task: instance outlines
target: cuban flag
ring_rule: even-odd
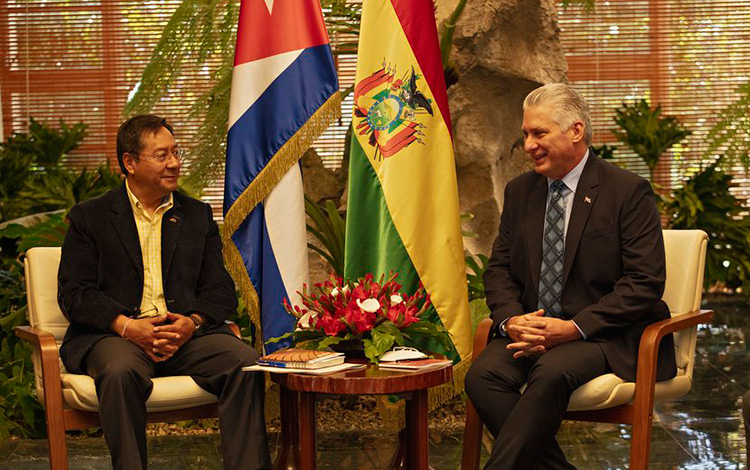
[[[302,177],[298,160],[315,139],[340,115],[340,99],[337,76],[319,0],[243,0],[241,4],[230,99],[224,196],[224,226],[222,234],[226,264],[241,292],[256,330],[255,348],[260,352],[266,340],[293,330],[294,318],[283,309],[284,299],[293,304],[299,302],[297,293],[308,280],[308,269]],[[274,343],[265,348],[270,352],[286,345]]]

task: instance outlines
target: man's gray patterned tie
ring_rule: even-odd
[[[561,180],[555,180],[550,184],[551,197],[546,213],[546,220],[544,232],[542,259],[538,292],[538,308],[545,310],[545,316],[559,316],[563,314],[561,304],[564,244],[565,203],[561,193],[566,186]]]

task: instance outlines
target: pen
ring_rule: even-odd
[[[259,365],[265,366],[280,367],[282,368],[289,367],[289,365],[283,362],[279,362],[264,360],[259,360],[255,362]]]

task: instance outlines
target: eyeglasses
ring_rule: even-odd
[[[174,156],[175,159],[179,162],[184,158],[186,151],[182,148],[177,148],[172,151],[163,151],[153,155],[143,154],[141,156],[150,158],[159,163],[164,163],[169,160],[170,156]]]

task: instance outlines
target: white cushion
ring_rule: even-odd
[[[568,411],[596,410],[610,408],[631,402],[634,398],[635,390],[635,382],[626,382],[615,375],[610,373],[598,377],[586,383],[575,390],[571,397],[568,407]],[[656,383],[655,392],[655,401],[678,398],[688,393],[691,387],[692,379],[678,370],[678,376],[670,380]]]
[[[708,239],[706,233],[700,230],[663,230],[666,258],[666,279],[665,290],[662,298],[667,304],[673,317],[694,311],[700,307],[704,276],[705,256]]]
[[[692,383],[692,377],[685,375],[680,375],[670,380],[656,383],[655,392],[655,401],[678,398],[686,394],[690,391]]]
[[[190,376],[171,376],[152,379],[154,384],[153,390],[146,403],[148,412],[173,410],[209,404],[217,402],[217,397],[199,387]],[[71,374],[65,373],[61,374],[63,393],[66,404],[72,408],[89,411],[98,411],[99,403],[96,394],[94,379],[87,375]]]
[[[62,341],[69,323],[60,310],[57,300],[57,276],[61,255],[61,249],[56,247],[36,247],[28,250],[26,254],[26,278],[28,309],[28,314],[30,325],[53,334],[58,344]]]
[[[668,306],[673,317],[694,311],[700,308],[701,299],[704,276],[705,258],[708,240],[706,233],[700,230],[664,230],[664,235],[666,258],[667,280],[663,297]],[[674,334],[677,367],[687,369],[687,375],[692,376],[693,361],[697,338],[697,326]]]
[[[626,382],[614,374],[610,373],[598,377],[588,382],[576,389],[571,397],[568,407],[568,411],[591,410],[609,408],[629,402],[634,397],[635,382]]]

